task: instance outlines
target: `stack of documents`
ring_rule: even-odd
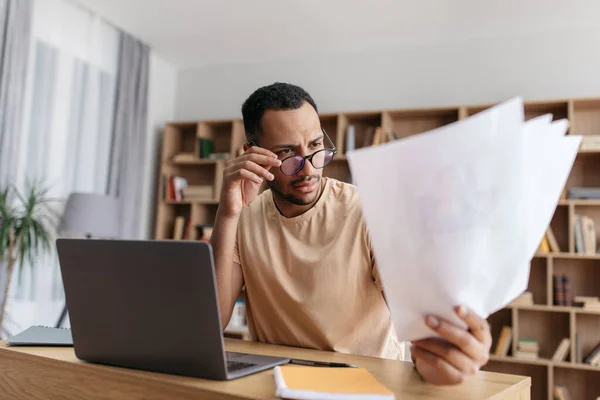
[[[503,307],[526,290],[529,276],[529,264],[549,224],[581,142],[581,137],[566,135],[568,120],[553,121],[550,114],[525,122],[522,99],[516,98],[477,114],[465,120],[421,134],[380,146],[360,149],[348,154],[352,175],[357,185],[387,301],[400,340],[415,340],[433,335],[424,322],[424,315],[437,315],[461,326],[465,326],[454,312],[454,307],[462,303],[484,317]]]

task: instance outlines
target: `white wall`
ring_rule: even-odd
[[[338,54],[275,62],[255,64],[219,65],[181,71],[178,77],[175,119],[180,120],[239,117],[242,103],[251,92],[260,86],[277,81],[288,81],[302,86],[312,94],[322,112],[466,104],[496,102],[518,94],[530,99],[600,96],[600,29],[581,29],[473,40],[441,46],[409,47],[364,52],[359,54]]]
[[[153,225],[155,216],[156,186],[159,161],[159,153],[164,123],[174,119],[177,72],[176,68],[153,53],[151,53],[150,62],[148,99],[148,113],[147,128],[148,132],[145,161],[146,167],[144,177],[144,202],[141,206],[144,217],[143,224],[140,228],[142,237],[153,238]]]

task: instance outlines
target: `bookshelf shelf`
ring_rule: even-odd
[[[569,354],[566,362],[554,362],[550,360],[563,338],[571,338],[570,353],[574,352],[576,333],[582,340],[582,354],[591,351],[600,341],[600,311],[586,310],[580,307],[554,305],[553,278],[556,274],[568,275],[570,279],[570,291],[573,296],[600,296],[600,254],[576,254],[574,219],[576,214],[587,215],[598,225],[600,221],[600,200],[560,199],[550,224],[561,252],[536,253],[533,258],[528,290],[532,293],[534,305],[510,305],[489,316],[494,344],[498,341],[502,328],[507,325],[512,328],[514,341],[506,356],[493,356],[485,370],[532,376],[532,399],[552,400],[553,385],[564,385],[570,390],[573,398],[589,398],[600,395],[600,368],[571,361]],[[231,159],[238,156],[245,142],[243,121],[239,119],[217,121],[190,121],[169,123],[164,127],[160,171],[156,204],[155,239],[173,239],[177,222],[183,218],[190,227],[188,239],[198,239],[192,229],[212,224],[216,215],[225,161],[212,159],[201,151],[203,140],[212,141],[212,152]],[[377,110],[320,114],[321,124],[338,149],[336,157],[323,171],[324,175],[348,182],[352,180],[346,153],[348,143],[355,148],[368,146],[371,135],[378,127],[385,134],[392,132],[399,138],[407,137],[460,120],[489,108],[490,104],[430,108]],[[551,112],[554,119],[569,118],[571,134],[583,135],[592,146],[600,132],[600,98],[525,102],[525,118],[529,119]],[[578,187],[600,187],[600,151],[580,149],[564,189]],[[204,201],[166,200],[163,180],[169,176],[184,177],[189,185],[211,187],[213,196]],[[519,339],[534,339],[538,340],[540,359],[533,360],[513,358]],[[353,124],[355,132],[354,142],[348,140],[348,126]],[[589,388],[581,389],[585,381],[595,381]]]

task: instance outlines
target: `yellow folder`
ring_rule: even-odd
[[[276,395],[281,398],[302,400],[317,399],[331,400],[354,399],[377,400],[394,400],[394,394],[374,378],[365,368],[337,368],[283,365],[275,368],[274,373],[276,388]]]

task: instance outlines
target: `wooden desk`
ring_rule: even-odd
[[[272,370],[231,381],[221,382],[84,363],[76,359],[72,348],[8,347],[4,342],[0,342],[0,399],[160,399],[241,399],[274,398],[275,389]],[[436,399],[459,399],[530,400],[531,378],[485,372],[480,372],[461,385],[450,387],[436,387],[423,382],[410,364],[396,361],[248,342],[226,338],[226,346],[229,351],[241,352],[325,361],[334,361],[350,363],[367,368],[378,380],[396,393],[396,400]]]

